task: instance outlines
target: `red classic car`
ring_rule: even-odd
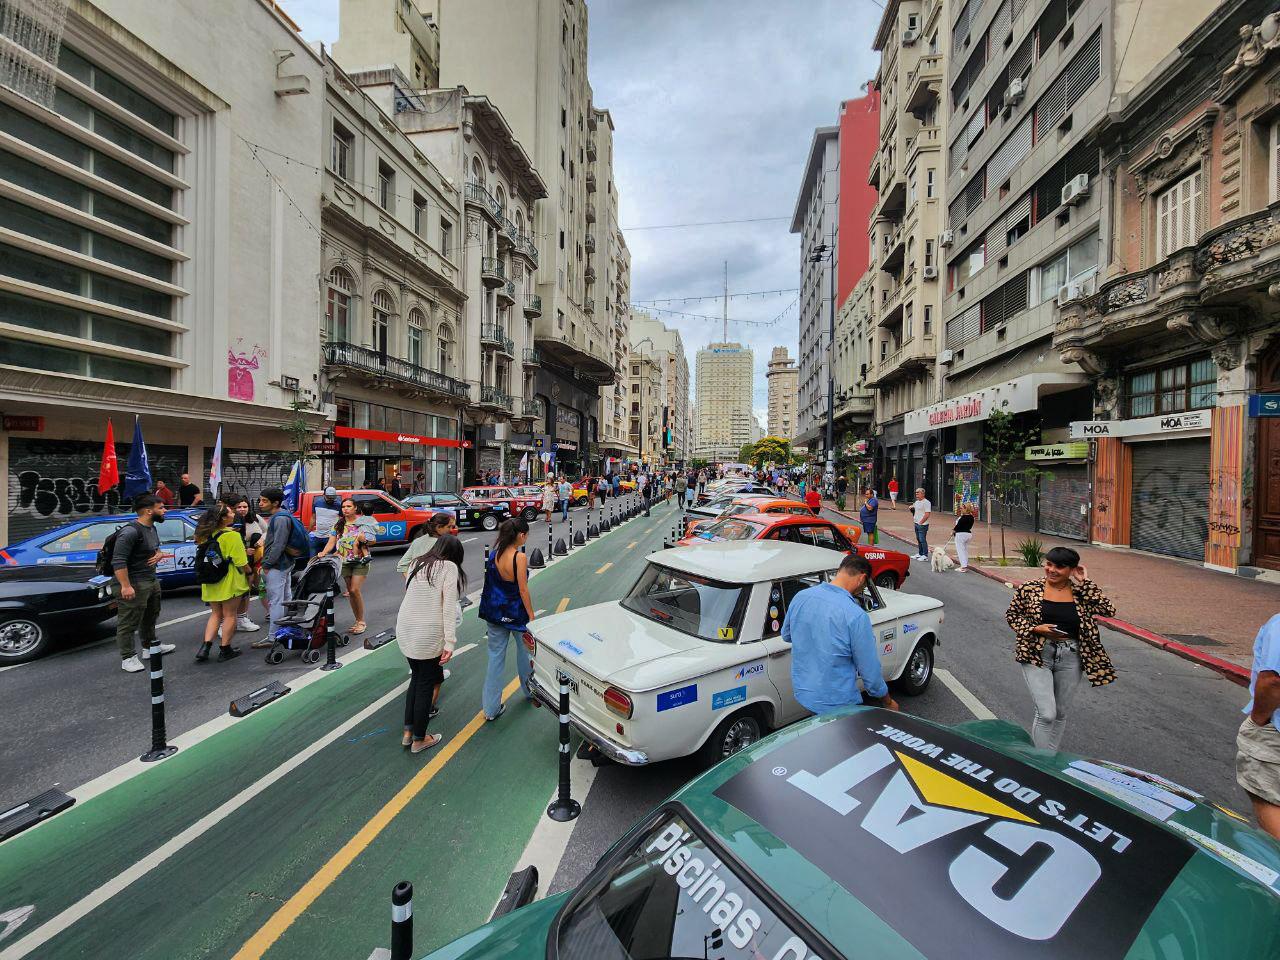
[[[847,553],[854,549],[871,564],[873,581],[881,588],[898,589],[909,574],[909,557],[903,553],[874,546],[855,544],[861,532],[858,526],[835,523],[821,517],[785,514],[746,513],[718,518],[700,527],[697,531],[678,541],[678,546],[689,546],[707,542],[758,539],[780,540],[820,546]]]
[[[480,503],[506,503],[512,515],[522,517],[527,521],[535,520],[541,511],[541,495],[533,493],[526,488],[515,488],[507,486],[474,486],[465,488],[461,495],[468,500]]]

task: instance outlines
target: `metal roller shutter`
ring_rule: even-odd
[[[1089,533],[1089,519],[1087,509],[1090,497],[1090,491],[1087,466],[1083,464],[1052,463],[1046,466],[1051,476],[1041,476],[1038,500],[1038,532],[1080,540],[1087,540]]]
[[[1208,528],[1208,486],[1210,454],[1210,440],[1205,438],[1138,443],[1132,445],[1131,548],[1195,560],[1204,560]]]

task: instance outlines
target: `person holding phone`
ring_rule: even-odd
[[[1102,686],[1116,680],[1115,670],[1101,642],[1095,617],[1114,617],[1115,606],[1090,579],[1075,550],[1058,546],[1046,552],[1043,562],[1044,577],[1019,586],[1006,613],[1006,620],[1015,633],[1015,660],[1020,663],[1036,711],[1030,732],[1035,747],[1057,752],[1063,736],[1067,708],[1081,678],[1087,675],[1092,686]]]

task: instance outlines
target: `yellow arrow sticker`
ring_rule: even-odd
[[[986,814],[1033,824],[1039,823],[1021,812],[947,774],[941,772],[908,755],[894,751],[923,799],[932,805]]]

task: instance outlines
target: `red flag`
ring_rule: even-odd
[[[118,462],[114,442],[113,427],[109,418],[98,480],[98,490],[100,494],[104,493],[117,485],[119,480]]]

